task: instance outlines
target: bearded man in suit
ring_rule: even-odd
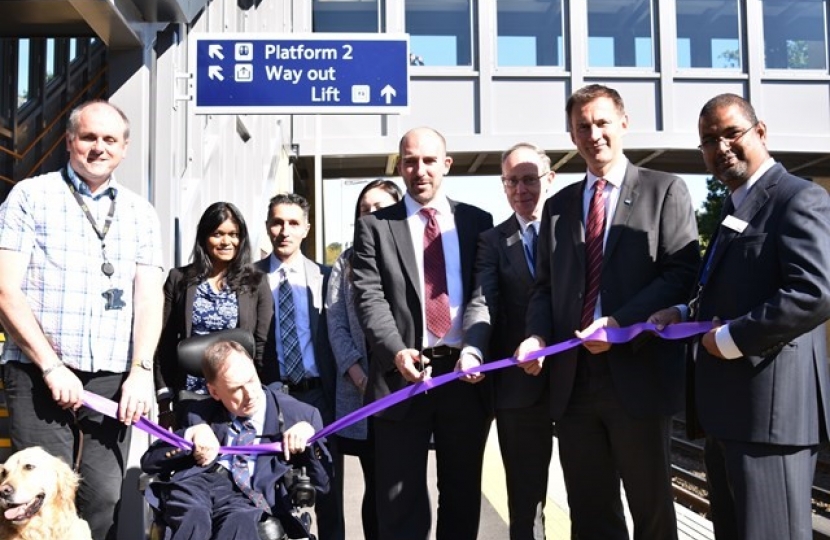
[[[447,199],[441,185],[452,164],[444,138],[432,128],[411,129],[401,138],[398,168],[408,190],[402,201],[360,219],[356,225],[353,267],[357,314],[369,344],[370,366],[367,400],[371,402],[426,378],[479,364],[464,364],[461,360],[462,318],[473,291],[473,273],[478,235],[493,226],[491,215],[475,207]],[[490,416],[484,391],[466,382],[477,382],[481,376],[467,375],[464,381],[454,381],[380,412],[374,419],[379,524],[381,540],[427,540],[430,529],[430,509],[426,480],[426,470],[430,441],[434,439],[440,489],[436,532],[438,540],[476,540],[480,513],[481,468]]]

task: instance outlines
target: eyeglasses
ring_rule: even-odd
[[[506,177],[502,176],[501,179],[503,185],[508,188],[515,188],[521,182],[526,188],[530,188],[538,186],[541,179],[549,174],[549,171],[537,176],[533,175],[528,175],[520,177]]]
[[[743,137],[759,124],[756,122],[744,130],[730,134],[725,136],[721,136],[716,138],[708,137],[701,140],[701,144],[697,147],[701,152],[713,150],[720,147],[721,144],[726,144],[727,146],[731,146]]]

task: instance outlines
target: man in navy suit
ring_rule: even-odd
[[[812,539],[811,488],[819,444],[827,439],[830,392],[824,323],[830,316],[830,198],[822,187],[790,174],[770,157],[766,147],[767,128],[747,101],[734,94],[722,94],[708,101],[699,115],[700,150],[708,170],[729,188],[730,194],[724,204],[724,217],[706,252],[690,314],[693,319],[727,321],[701,337],[690,362],[689,393],[701,427],[706,432],[705,459],[715,534],[718,539]],[[654,314],[650,320],[660,325],[679,321],[682,309],[671,308]]]
[[[564,188],[550,198],[543,209],[536,277],[526,319],[528,337],[517,352],[518,356],[573,337],[586,337],[602,327],[623,327],[644,321],[655,311],[684,301],[693,286],[699,259],[696,224],[689,191],[681,178],[631,164],[623,152],[622,140],[629,123],[619,92],[601,85],[589,85],[573,93],[566,106],[573,141],[588,167],[585,179]],[[615,345],[589,339],[580,348],[521,364],[527,373],[538,375],[548,363],[551,417],[555,422],[573,529],[580,540],[627,540],[629,536],[619,491],[622,479],[633,521],[635,539],[666,540],[678,538],[672,494],[669,445],[672,415],[682,409],[685,366],[682,343],[653,339]]]
[[[502,182],[507,200],[514,212],[508,219],[480,236],[476,261],[476,286],[475,295],[465,311],[464,340],[466,346],[461,354],[472,354],[479,360],[490,361],[510,357],[525,336],[525,316],[535,273],[536,242],[543,207],[554,177],[550,167],[550,159],[542,149],[530,143],[518,143],[502,154]],[[545,538],[543,513],[547,494],[548,469],[552,452],[553,426],[549,412],[548,378],[544,376],[535,377],[518,368],[495,371],[492,376],[496,420],[501,454],[506,476],[511,540],[540,540]]]
[[[322,493],[328,490],[328,473],[312,452],[325,452],[321,447],[307,448],[309,438],[323,426],[317,410],[288,396],[278,386],[262,387],[253,362],[242,347],[235,342],[223,341],[207,347],[203,361],[203,370],[211,398],[197,402],[187,414],[185,424],[179,434],[194,444],[192,453],[179,450],[162,441],[155,442],[141,459],[144,472],[172,474],[170,481],[153,483],[148,498],[151,505],[162,510],[164,518],[173,530],[173,539],[208,538],[259,538],[258,523],[268,514],[276,516],[291,539],[308,536],[305,527],[291,513],[290,497],[283,479],[292,467],[304,467],[316,489]],[[265,454],[243,458],[250,477],[244,488],[233,477],[234,455],[218,456],[219,446],[236,444],[247,422],[251,423],[259,442],[282,441],[285,455]]]
[[[453,161],[446,153],[446,140],[434,129],[423,127],[410,130],[401,138],[399,170],[408,190],[402,201],[360,219],[356,225],[353,268],[357,313],[370,348],[370,371],[366,399],[371,402],[426,378],[466,367],[460,360],[463,312],[472,295],[477,240],[480,233],[492,227],[492,216],[479,208],[449,200],[440,186]],[[480,492],[483,455],[490,418],[485,395],[478,386],[456,381],[412,398],[379,413],[374,419],[379,523],[381,540],[426,540],[430,534],[431,519],[426,477],[430,440],[434,437],[440,491],[436,532],[437,540],[475,540],[478,534],[481,496]],[[468,382],[476,382],[479,378],[470,376]]]

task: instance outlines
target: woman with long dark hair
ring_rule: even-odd
[[[339,376],[336,387],[336,418],[340,418],[362,406],[364,393],[368,379],[368,359],[366,343],[354,307],[354,291],[351,280],[351,261],[352,249],[349,248],[340,255],[332,269],[326,301],[326,310],[330,341],[337,366]],[[365,540],[376,540],[378,536],[374,474],[374,452],[370,421],[364,420],[344,428],[335,436],[340,453],[359,457],[364,478],[365,488],[362,506],[362,517]],[[389,180],[376,179],[364,186],[358,198],[355,214],[355,221],[361,217],[384,207],[392,205],[401,199],[401,191],[395,183]]]
[[[232,328],[248,330],[253,334],[256,345],[254,358],[257,368],[261,370],[263,352],[273,312],[273,298],[266,276],[252,266],[248,230],[241,212],[232,203],[218,202],[209,206],[199,220],[190,264],[183,267],[171,269],[164,287],[165,304],[162,333],[155,357],[154,373],[160,412],[160,422],[168,426],[172,424],[171,405],[179,390],[188,390],[198,393],[207,393],[204,380],[187,374],[178,366],[177,345],[182,340],[195,335],[201,335]]]

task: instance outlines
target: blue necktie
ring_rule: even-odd
[[[533,224],[530,224],[525,233],[525,237],[524,248],[531,275],[535,277],[535,268],[538,243],[538,234]]]
[[[295,312],[292,289],[287,277],[286,268],[279,268],[280,282],[278,293],[280,338],[283,345],[283,364],[285,371],[282,378],[293,384],[297,384],[302,381],[305,375],[300,348],[296,325]]]
[[[253,489],[251,482],[251,477],[246,455],[233,455],[232,461],[231,472],[233,480],[240,489],[254,504],[258,508],[266,512],[270,513],[270,507],[262,494]],[[241,423],[242,428],[234,442],[234,446],[250,445],[256,440],[256,431],[250,419],[243,420],[239,417],[238,422]]]

